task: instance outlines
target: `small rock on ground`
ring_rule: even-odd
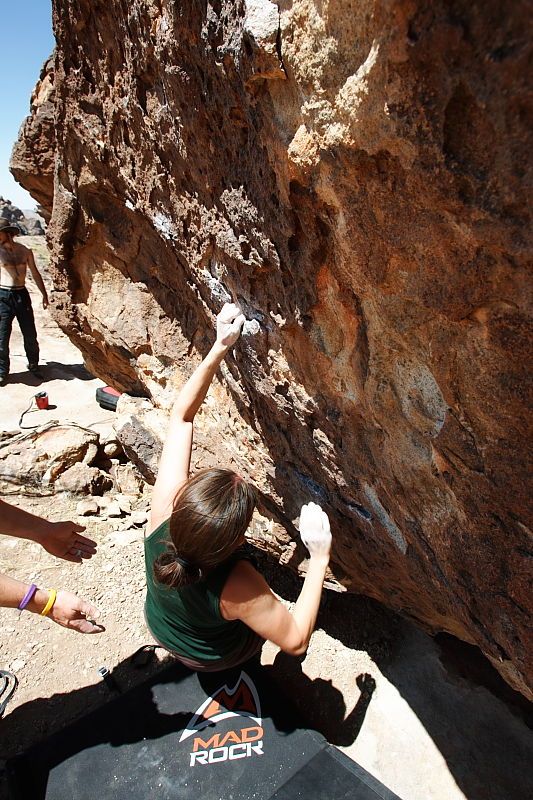
[[[81,500],[76,507],[76,512],[78,516],[89,516],[98,514],[99,508],[98,502],[94,498]]]

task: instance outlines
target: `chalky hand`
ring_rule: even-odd
[[[300,517],[300,534],[302,541],[309,551],[311,558],[316,557],[322,557],[329,558],[332,540],[329,521],[328,517],[319,505],[311,502],[302,506]]]
[[[217,342],[225,347],[230,347],[236,342],[239,337],[243,323],[245,322],[245,317],[242,313],[240,307],[233,303],[226,303],[220,312],[217,316]]]

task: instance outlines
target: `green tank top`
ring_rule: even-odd
[[[260,638],[240,620],[224,620],[219,609],[220,596],[228,576],[237,561],[249,557],[241,551],[237,551],[232,557],[216,568],[203,581],[177,589],[158,583],[153,574],[153,565],[156,558],[164,552],[170,539],[168,519],[155,530],[144,541],[147,592],[145,604],[146,621],[154,637],[164,646],[177,654],[209,666],[216,666],[217,662],[238,661],[240,656],[250,652]]]

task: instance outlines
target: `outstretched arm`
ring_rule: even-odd
[[[149,531],[151,532],[170,516],[174,499],[179,488],[188,479],[193,437],[193,424],[194,418],[204,399],[215,374],[230,347],[237,341],[245,318],[236,304],[225,304],[217,318],[217,333],[216,342],[181,390],[172,409],[167,433],[152,496]]]
[[[105,629],[93,621],[99,614],[98,609],[88,602],[67,591],[59,590],[56,597],[46,615],[59,625],[83,633],[98,633]],[[0,574],[0,607],[6,607],[17,608],[24,599],[31,586],[4,574]],[[38,614],[42,613],[53,599],[50,592],[37,588],[25,606],[25,610]]]
[[[32,251],[28,249],[27,264],[33,278],[42,295],[42,300],[43,308],[47,308],[49,302],[46,288],[36,264]]]
[[[96,551],[96,542],[82,535],[85,528],[71,521],[50,522],[42,518],[8,503],[0,499],[0,533],[37,542],[52,555],[72,562],[79,563],[84,559],[91,558]]]
[[[243,561],[238,562],[225,584],[220,601],[220,612],[225,619],[239,619],[263,638],[269,640],[291,655],[302,655],[306,650],[316,622],[324,579],[329,560],[331,537],[328,517],[317,504],[310,503],[302,507],[300,519],[300,532],[302,540],[309,550],[310,558],[308,569],[301,592],[291,613],[276,597],[264,579],[249,562]]]

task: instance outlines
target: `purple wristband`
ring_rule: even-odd
[[[18,610],[23,611],[32,599],[38,588],[36,584],[31,584],[25,595],[21,601],[18,606]]]

